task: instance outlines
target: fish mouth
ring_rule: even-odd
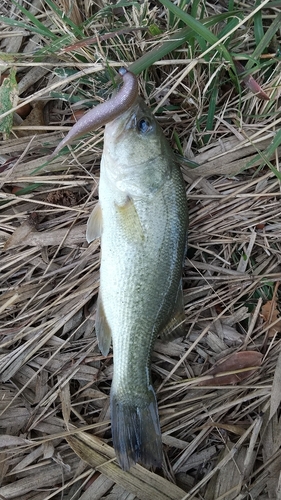
[[[107,130],[110,134],[111,139],[119,140],[122,135],[126,132],[135,128],[137,121],[136,115],[137,111],[131,108],[127,111],[108,124],[106,125]]]
[[[107,133],[109,133],[111,140],[115,140],[118,141],[123,134],[131,130],[137,130],[137,123],[142,117],[145,118],[147,114],[147,108],[143,109],[144,101],[139,97],[131,107],[119,116],[110,122],[106,125],[106,129]]]
[[[116,135],[115,136],[117,141],[124,133],[125,133],[129,131],[129,130],[133,130],[136,128],[137,120],[136,113],[134,112],[133,114],[129,116],[128,120],[127,120],[121,124],[120,125],[116,131]]]

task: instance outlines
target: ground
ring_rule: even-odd
[[[281,371],[279,302],[281,222],[279,157],[280,151],[280,5],[266,0],[262,3],[222,2],[120,2],[114,7],[107,2],[63,1],[54,3],[49,0],[16,3],[5,0],[0,6],[1,38],[0,67],[4,77],[1,89],[0,196],[0,376],[1,477],[0,498],[28,500],[88,499],[226,500],[279,499],[281,459],[280,386]],[[139,465],[126,474],[118,467],[111,443],[109,393],[112,376],[112,351],[104,358],[98,348],[94,330],[94,321],[99,280],[100,241],[86,244],[86,222],[97,201],[103,128],[78,140],[50,163],[47,157],[81,114],[111,96],[115,74],[122,64],[138,75],[141,94],[154,111],[182,167],[189,206],[189,245],[183,272],[185,315],[185,335],[168,341],[157,340],[152,361],[152,375],[157,394],[164,451],[163,469],[151,472]]]

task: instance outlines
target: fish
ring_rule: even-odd
[[[184,183],[180,168],[172,150],[152,112],[138,94],[138,84],[136,76],[125,68],[120,68],[119,72],[124,84],[112,98],[89,111],[76,123],[50,156],[49,160],[53,159],[63,147],[82,135],[106,124],[99,187],[99,200],[88,220],[86,234],[88,244],[100,236],[101,247],[100,285],[96,308],[95,328],[99,347],[103,355],[107,356],[113,343],[113,377],[110,394],[112,440],[118,462],[122,469],[127,471],[138,462],[148,468],[162,467],[163,458],[161,432],[156,397],[151,378],[151,358],[155,340],[159,334],[165,339],[184,320],[182,278],[182,270],[187,246],[188,210]]]
[[[95,326],[99,348],[105,357],[113,343],[113,377],[110,395],[111,423],[113,444],[118,461],[123,470],[128,471],[134,464],[139,463],[148,468],[162,467],[163,452],[157,402],[151,376],[151,357],[156,338],[184,317],[183,306],[182,271],[187,245],[188,210],[184,183],[180,168],[160,126],[142,99],[138,97],[129,108],[113,120],[106,124],[104,136],[104,146],[101,164],[99,190],[99,201],[88,220],[86,237],[89,243],[101,236],[100,286],[97,303]]]

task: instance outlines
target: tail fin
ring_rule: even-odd
[[[162,463],[162,444],[160,427],[156,399],[153,388],[150,386],[146,395],[136,396],[135,402],[131,402],[127,396],[123,394],[121,399],[112,389],[111,398],[111,423],[113,443],[118,461],[123,470],[127,471],[132,466],[139,462],[146,467],[161,467]]]

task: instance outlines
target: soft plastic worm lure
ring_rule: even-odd
[[[133,73],[129,72],[126,68],[123,67],[118,70],[123,79],[123,84],[120,90],[112,98],[105,102],[98,105],[89,111],[80,119],[77,122],[59,144],[49,158],[51,160],[57,155],[64,146],[71,143],[75,139],[91,131],[95,130],[113,120],[125,111],[130,108],[137,98],[138,96],[138,84],[137,79]]]

